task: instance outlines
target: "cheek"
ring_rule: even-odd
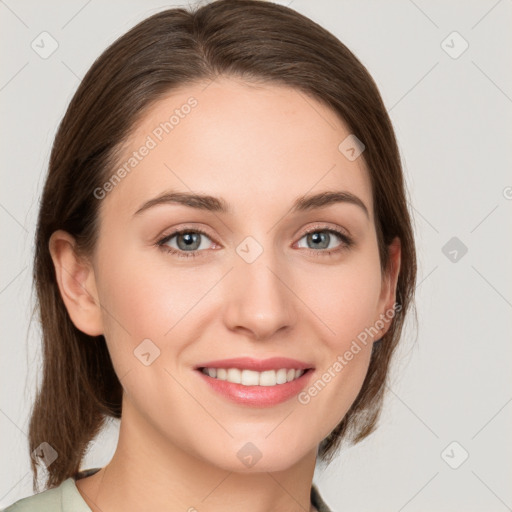
[[[351,355],[349,361],[346,357],[347,352],[340,354],[329,363],[318,376],[298,397],[300,403],[313,408],[312,412],[308,416],[308,421],[312,422],[312,430],[320,433],[320,439],[326,437],[343,419],[356,399],[361,389],[367,373],[371,354],[371,345],[360,346],[357,352],[349,351]]]
[[[126,251],[113,257],[115,251],[105,252],[99,263],[100,272],[98,291],[102,310],[105,335],[113,363],[118,374],[122,374],[139,365],[133,354],[145,340],[150,340],[163,357],[157,362],[171,365],[187,343],[187,335],[197,322],[195,307],[207,293],[212,281],[208,273],[199,275],[197,271],[183,267],[172,270],[164,255],[160,258],[148,258],[134,251]]]
[[[100,285],[98,290],[102,304],[107,310],[106,321],[109,326],[115,329],[125,328],[134,339],[153,336],[160,338],[170,329],[180,316],[183,316],[202,292],[196,276],[192,273],[179,270],[172,271],[164,258],[155,260],[133,251],[127,251],[114,257],[104,258],[104,263],[100,262],[101,274],[99,279]]]
[[[322,332],[327,333],[323,337],[333,349],[341,350],[361,333],[373,326],[379,315],[378,310],[381,287],[381,277],[379,263],[373,258],[366,258],[352,264],[342,264],[336,267],[326,268],[301,278],[303,290],[304,301],[311,311],[315,313],[323,325]]]
[[[303,295],[308,306],[319,318],[318,326],[323,334],[319,339],[319,355],[323,354],[316,377],[299,397],[299,403],[315,408],[315,413],[310,415],[313,427],[327,435],[343,418],[359,393],[367,373],[372,351],[372,328],[379,317],[378,306],[381,287],[381,278],[379,260],[370,253],[367,258],[354,259],[352,264],[341,265],[316,272],[314,277],[302,277]]]
[[[374,323],[379,289],[375,287],[376,278],[368,273],[359,277],[352,272],[340,273],[338,281],[334,280],[328,286],[325,294],[315,292],[310,298],[316,304],[321,315],[321,320],[328,328],[322,328],[322,332],[326,332],[319,342],[318,354],[322,356],[318,371],[315,377],[299,397],[299,403],[312,408],[307,421],[311,423],[312,431],[320,432],[322,438],[328,435],[344,417],[359,394],[368,371],[373,342],[369,329]]]

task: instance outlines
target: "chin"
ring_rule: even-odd
[[[256,438],[255,441],[235,442],[226,446],[218,457],[212,456],[211,462],[216,466],[228,471],[239,473],[277,472],[287,470],[296,464],[309,453],[303,449],[297,449],[291,442],[288,446],[284,446],[281,442],[278,446],[263,439]]]

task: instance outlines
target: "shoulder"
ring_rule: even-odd
[[[61,510],[62,496],[62,484],[59,486],[19,500],[0,512],[56,512]]]
[[[0,512],[91,512],[84,500],[80,496],[73,478],[68,478],[58,486],[19,500]]]

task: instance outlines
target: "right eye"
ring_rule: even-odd
[[[204,252],[205,247],[201,238],[205,237],[210,240],[209,236],[204,231],[197,229],[184,229],[175,231],[159,240],[156,244],[164,250],[179,257],[189,258],[198,256],[200,252]],[[174,243],[177,245],[169,245],[169,243]]]

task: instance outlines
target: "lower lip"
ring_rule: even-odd
[[[214,390],[221,395],[238,404],[246,405],[256,407],[267,407],[276,405],[285,402],[299,393],[305,387],[311,376],[313,369],[309,369],[303,373],[300,377],[290,382],[273,386],[247,386],[213,378],[205,374],[200,370],[196,370],[205,382]]]

